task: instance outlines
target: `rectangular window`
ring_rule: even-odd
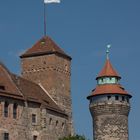
[[[33,136],[33,140],[37,140],[37,136]]]
[[[9,103],[7,102],[5,102],[4,107],[4,117],[8,117],[8,109]]]
[[[14,104],[13,107],[13,118],[16,119],[17,117],[17,104]]]
[[[9,140],[9,133],[4,133],[4,140]]]
[[[122,97],[122,101],[125,101],[125,97],[123,95]]]
[[[0,90],[5,90],[5,86],[1,85],[0,86]]]
[[[32,114],[32,123],[36,123],[36,114]]]
[[[107,96],[108,100],[110,100],[111,96]]]
[[[127,98],[127,103],[129,103],[129,98]]]
[[[115,100],[119,100],[119,96],[115,96]]]

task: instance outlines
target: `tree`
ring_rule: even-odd
[[[78,135],[74,135],[76,136],[71,136],[58,139],[60,140],[87,140],[84,136]]]

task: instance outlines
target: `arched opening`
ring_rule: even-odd
[[[4,107],[4,117],[8,117],[8,109],[9,103],[7,102],[5,102]]]
[[[13,118],[16,119],[17,117],[17,106],[19,106],[15,103],[14,102],[13,109]]]

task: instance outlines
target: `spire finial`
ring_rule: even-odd
[[[111,44],[108,44],[107,46],[106,55],[107,59],[109,59],[109,49],[111,48]]]

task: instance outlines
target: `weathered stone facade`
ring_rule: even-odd
[[[37,44],[30,49],[36,48],[34,53],[34,51],[27,55],[28,51],[21,56],[22,72],[22,77],[13,74],[9,72],[7,68],[2,64],[0,64],[0,111],[0,140],[57,140],[62,137],[66,136],[73,135],[72,112],[71,89],[70,85],[71,67],[71,58],[67,55],[48,37],[43,37]],[[37,48],[41,45],[40,49]],[[43,47],[42,45],[42,41],[43,39]],[[42,49],[46,49],[45,51]]]
[[[67,116],[61,113],[51,110],[47,109],[43,109],[38,103],[26,102],[21,101],[8,98],[1,98],[1,108],[4,108],[4,104],[6,100],[9,104],[9,106],[8,117],[5,117],[3,111],[0,112],[2,112],[0,118],[0,131],[1,137],[0,135],[1,140],[4,140],[2,135],[5,133],[8,133],[9,135],[9,139],[12,140],[33,140],[33,136],[37,136],[37,140],[58,140],[58,138],[65,136],[70,134],[68,128],[67,124],[68,118]],[[17,113],[17,118],[13,118],[13,105],[14,103],[18,104]],[[36,122],[32,122],[32,114],[35,114],[36,116]]]
[[[90,104],[90,108],[93,119],[93,129],[94,135],[93,133],[94,139],[95,140],[128,140],[128,116],[130,108],[130,106],[128,102],[127,101],[121,102],[123,101],[101,101],[103,102],[94,103],[94,102]]]

